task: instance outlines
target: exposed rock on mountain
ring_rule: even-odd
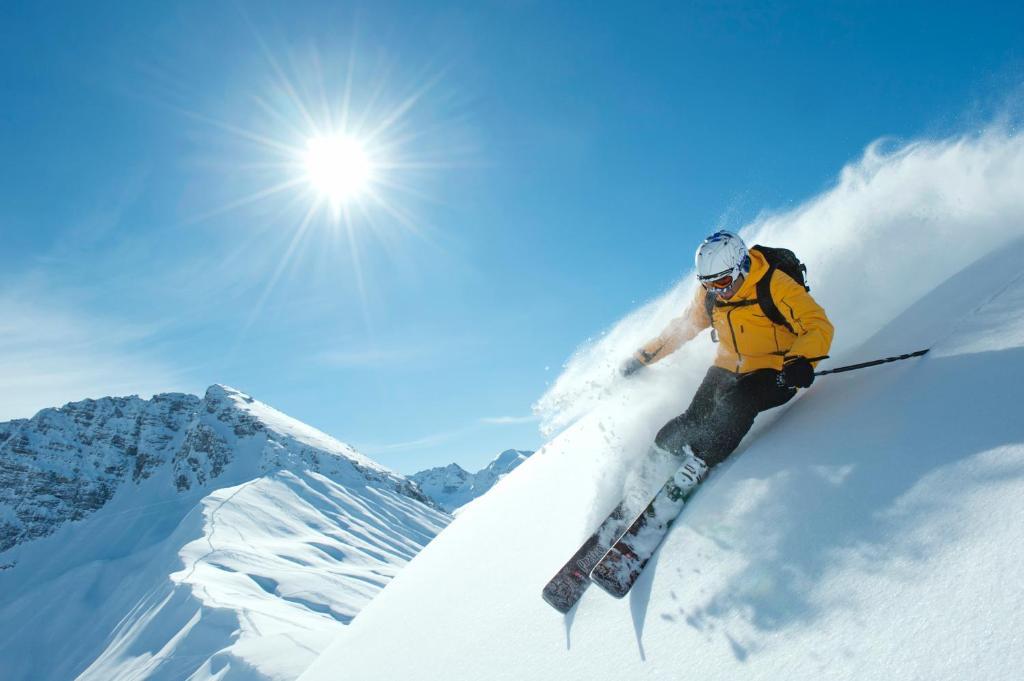
[[[114,397],[70,403],[61,408],[43,410],[33,418],[0,424],[0,553],[20,542],[48,535],[65,522],[79,520],[106,504],[124,482],[140,483],[158,472],[170,473],[170,482],[179,492],[214,483],[243,452],[242,468],[254,475],[281,468],[300,467],[334,476],[353,476],[384,486],[426,504],[433,504],[409,481],[371,461],[346,445],[301,424],[231,388],[215,385],[208,389],[204,398],[183,394],[163,394],[146,401],[137,397]]]

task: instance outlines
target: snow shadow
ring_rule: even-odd
[[[681,522],[714,541],[721,550],[743,552],[749,564],[699,607],[682,607],[658,614],[711,634],[738,615],[761,633],[814,622],[822,613],[814,588],[855,556],[882,569],[889,560],[925,562],[943,545],[954,544],[962,538],[950,533],[910,542],[915,530],[945,508],[931,503],[901,503],[907,493],[926,477],[952,468],[959,477],[955,494],[965,495],[1005,480],[1024,478],[1024,465],[1019,460],[971,462],[973,456],[1024,442],[1024,420],[1020,419],[1012,387],[1024,380],[1024,347],[998,351],[948,356],[872,370],[823,383],[811,398],[800,401],[733,464],[730,479],[708,481],[714,487],[753,478],[769,482],[772,492],[742,516],[743,531],[715,526],[718,509],[712,507],[724,494],[699,493]],[[653,575],[646,575],[634,602],[634,621],[642,624]],[[729,638],[737,658],[743,660],[758,646],[756,638],[743,644]],[[685,580],[693,577],[681,566],[678,578]]]

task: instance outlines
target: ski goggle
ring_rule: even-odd
[[[709,291],[724,291],[734,284],[735,278],[731,271],[721,275],[721,273],[704,278],[699,278],[702,285]]]

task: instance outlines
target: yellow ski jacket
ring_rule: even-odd
[[[714,365],[738,373],[747,373],[761,369],[781,370],[785,359],[800,356],[812,359],[828,355],[835,330],[823,310],[802,286],[781,270],[775,270],[770,283],[771,297],[794,331],[773,323],[757,304],[756,283],[768,273],[769,265],[758,250],[750,250],[751,267],[739,289],[725,306],[715,306],[709,319],[705,305],[705,289],[699,286],[695,297],[683,315],[673,320],[659,336],[642,347],[635,355],[643,364],[652,364],[669,355],[704,329],[713,326],[720,342]],[[735,305],[750,301],[755,304]]]

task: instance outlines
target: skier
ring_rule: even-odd
[[[666,424],[655,437],[656,446],[679,457],[688,457],[696,469],[698,481],[734,451],[760,412],[785,404],[801,389],[813,384],[815,363],[828,355],[834,330],[823,309],[811,297],[802,282],[802,267],[790,251],[758,247],[748,248],[737,234],[719,230],[703,241],[696,251],[696,272],[702,286],[684,314],[673,320],[657,338],[644,345],[621,369],[626,377],[668,356],[710,325],[719,344],[717,356],[686,411]],[[789,269],[800,281],[782,270]]]
[[[654,446],[681,459],[678,469],[637,517],[623,500],[547,584],[542,593],[544,600],[562,613],[570,612],[592,581],[617,598],[625,595],[642,571],[684,503],[709,470],[729,456],[749,430],[759,412],[782,405],[814,381],[814,365],[828,354],[834,330],[824,311],[806,291],[804,267],[791,251],[758,246],[748,249],[737,234],[719,230],[703,241],[696,252],[696,271],[702,286],[687,310],[622,366],[622,373],[627,376],[666,357],[710,325],[721,344],[714,362],[685,413],[669,421],[657,434]]]

